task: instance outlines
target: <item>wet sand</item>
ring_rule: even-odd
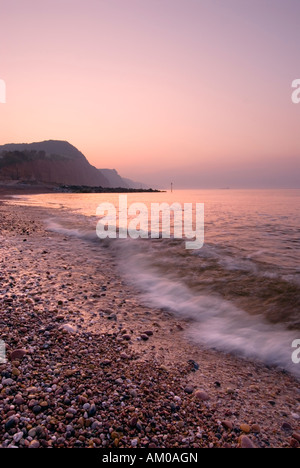
[[[108,249],[79,239],[70,238],[46,230],[44,220],[49,215],[44,209],[8,205],[0,201],[0,239],[1,243],[0,270],[0,316],[1,338],[6,344],[8,363],[0,365],[0,447],[141,447],[160,448],[180,447],[187,448],[210,447],[300,447],[300,398],[299,383],[291,376],[276,369],[187,343],[184,322],[179,322],[166,311],[151,309],[140,303],[138,292],[124,282]]]

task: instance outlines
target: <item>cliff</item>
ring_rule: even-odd
[[[51,140],[42,142],[29,144],[11,144],[0,146],[0,181],[29,181],[41,183],[64,185],[80,185],[110,187],[110,183],[102,173],[88,162],[84,155],[68,142]]]

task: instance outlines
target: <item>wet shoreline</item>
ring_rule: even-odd
[[[42,209],[30,207],[16,207],[5,205],[0,206],[1,266],[1,292],[0,301],[2,338],[6,343],[9,362],[1,366],[0,407],[1,420],[0,436],[1,446],[40,447],[182,447],[186,448],[211,447],[238,447],[252,444],[257,447],[299,447],[300,413],[300,395],[298,382],[290,375],[273,368],[187,343],[186,331],[187,323],[177,320],[167,311],[145,307],[141,302],[137,292],[119,276],[114,260],[107,249],[45,230],[44,221],[46,214]],[[24,356],[15,359],[12,353],[19,349],[25,350]]]

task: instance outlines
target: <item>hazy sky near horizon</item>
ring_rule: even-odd
[[[292,81],[300,77],[300,0],[16,0],[0,1],[0,79],[5,80],[7,88],[7,104],[0,104],[0,144],[57,139],[67,140],[83,152],[91,163],[97,167],[115,168],[124,176],[159,185],[172,181],[179,187],[299,187],[300,161],[300,106],[292,103]]]

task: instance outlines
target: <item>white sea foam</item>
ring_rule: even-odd
[[[272,324],[266,321],[262,315],[251,315],[219,297],[197,294],[179,281],[165,276],[157,270],[149,267],[144,259],[142,252],[137,253],[132,244],[125,249],[123,244],[121,256],[124,272],[141,292],[144,303],[150,306],[167,310],[173,313],[177,318],[192,320],[187,331],[187,338],[196,343],[225,352],[234,353],[247,358],[258,360],[270,365],[275,365],[292,373],[300,379],[300,365],[295,365],[292,361],[292,342],[299,337],[299,332],[287,330],[282,324]]]
[[[225,352],[234,353],[247,358],[258,360],[270,365],[275,365],[290,372],[300,379],[300,366],[292,363],[293,341],[300,338],[299,332],[287,330],[283,324],[271,324],[264,319],[263,314],[253,316],[235,306],[230,302],[217,297],[200,294],[192,290],[177,279],[167,277],[157,269],[151,267],[144,252],[145,243],[128,239],[114,241],[109,244],[114,251],[124,275],[140,290],[144,303],[152,307],[166,309],[180,319],[187,319],[191,321],[187,331],[187,339],[199,344]],[[67,235],[88,240],[96,240],[95,230],[67,228],[63,227],[56,221],[52,219],[47,222],[48,229]]]
[[[91,240],[97,240],[95,229],[84,228],[66,227],[62,226],[61,223],[56,220],[52,218],[46,220],[46,226],[49,231],[57,232],[57,233],[72,237],[75,237],[80,239]]]

